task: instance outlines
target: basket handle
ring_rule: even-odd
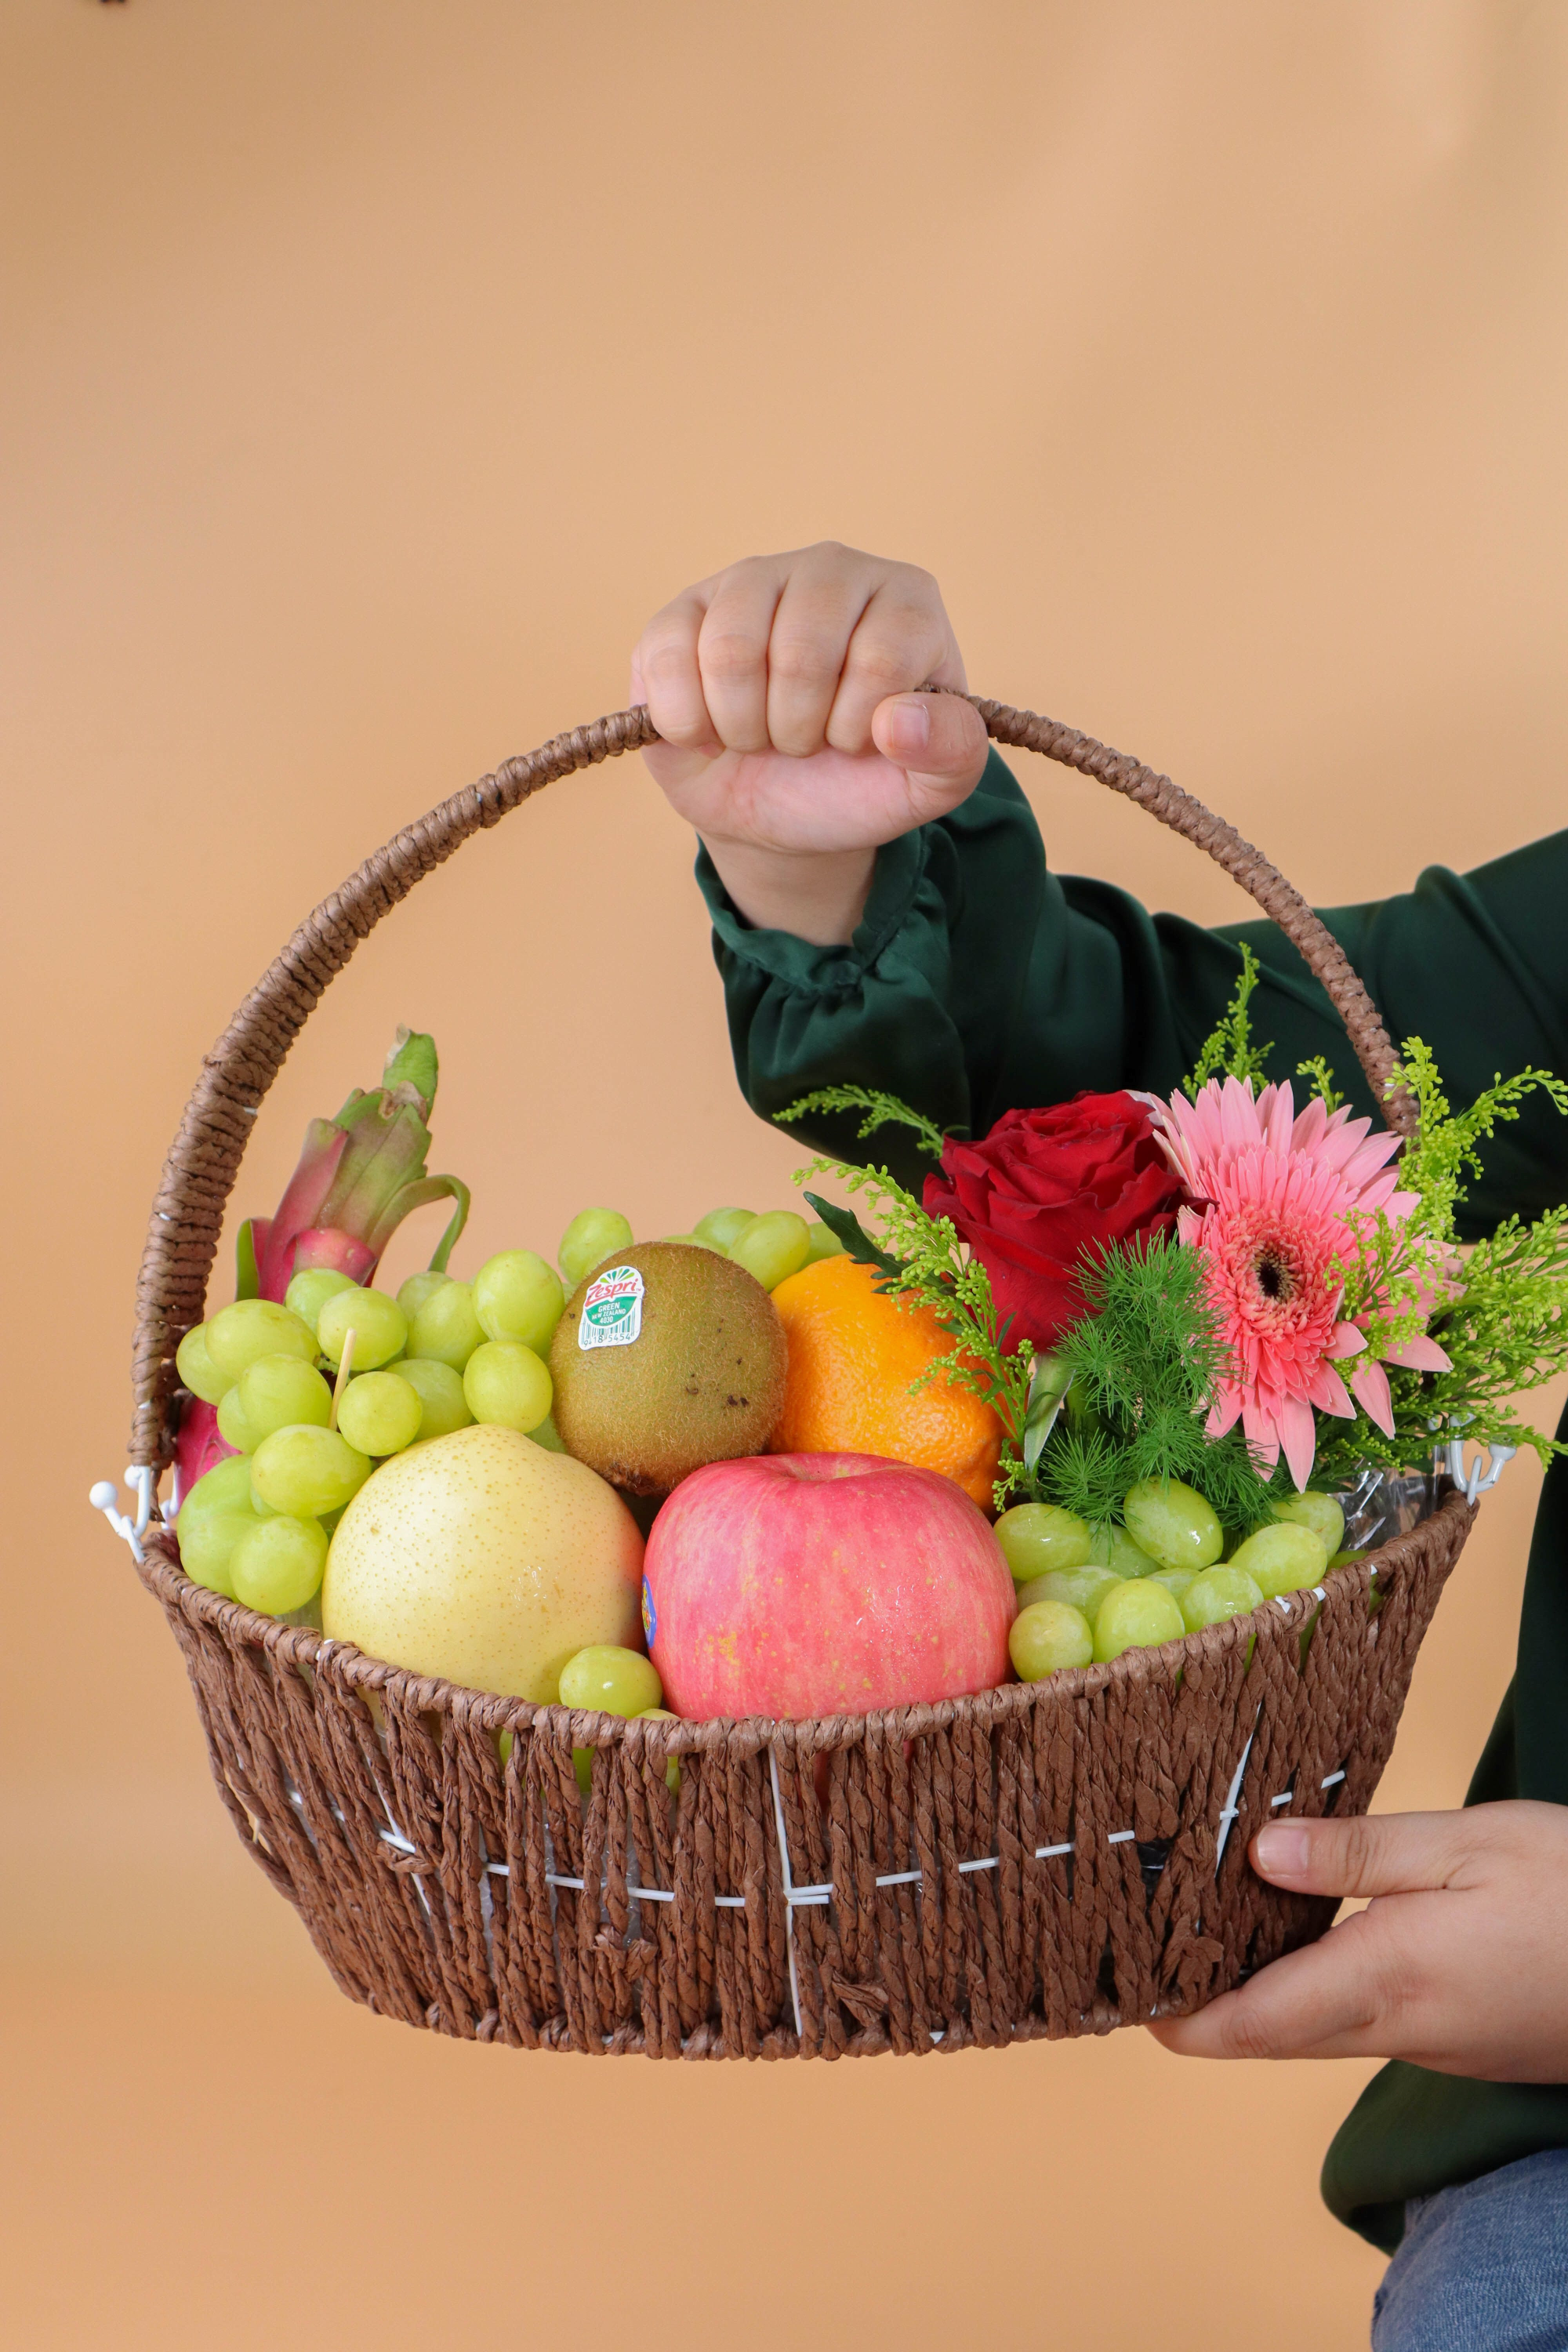
[[[378,921],[468,839],[556,779],[659,740],[643,705],[558,736],[500,766],[394,836],[310,914],[246,999],[205,1061],[162,1171],[139,1273],[136,1297],[131,1462],[161,1470],[173,1456],[176,1344],[201,1316],[227,1202],[259,1106],[299,1033],[331,980]],[[1089,737],[1029,712],[973,696],[991,738],[1069,765],[1134,801],[1216,860],[1289,938],[1334,1004],[1373,1091],[1398,1133],[1414,1134],[1416,1110],[1407,1093],[1393,1089],[1394,1048],[1363,983],[1318,916],[1260,853],[1164,776]]]

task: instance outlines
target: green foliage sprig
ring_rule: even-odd
[[[1320,1456],[1345,1466],[1352,1447],[1359,1461],[1405,1467],[1426,1457],[1434,1444],[1459,1433],[1484,1444],[1532,1445],[1543,1462],[1565,1449],[1523,1420],[1509,1399],[1553,1377],[1568,1356],[1568,1208],[1559,1207],[1529,1224],[1511,1216],[1467,1253],[1458,1245],[1455,1217],[1467,1194],[1466,1175],[1479,1172],[1481,1143],[1519,1115],[1521,1102],[1539,1089],[1568,1116],[1568,1086],[1550,1072],[1530,1068],[1485,1090],[1461,1113],[1453,1112],[1431,1050],[1415,1036],[1406,1040],[1391,1084],[1409,1087],[1419,1110],[1419,1130],[1400,1162],[1400,1185],[1417,1198],[1405,1224],[1394,1226],[1384,1211],[1361,1225],[1357,1259],[1341,1271],[1346,1283],[1345,1313],[1362,1322],[1377,1354],[1426,1329],[1452,1360],[1449,1371],[1425,1374],[1388,1367],[1395,1433],[1391,1438],[1364,1420],[1327,1433]]]
[[[1457,1206],[1468,1196],[1463,1176],[1480,1171],[1479,1143],[1492,1136],[1500,1124],[1518,1120],[1520,1102],[1536,1090],[1544,1091],[1561,1114],[1568,1115],[1568,1085],[1552,1073],[1531,1067],[1505,1081],[1500,1076],[1464,1112],[1454,1114],[1444,1090],[1434,1055],[1418,1035],[1407,1039],[1391,1081],[1391,1092],[1403,1086],[1415,1096],[1420,1115],[1417,1135],[1406,1148],[1401,1165],[1401,1184],[1418,1194],[1420,1205],[1411,1218],[1411,1230],[1446,1243],[1453,1238]]]
[[[1242,971],[1227,1009],[1204,1045],[1192,1073],[1183,1081],[1184,1090],[1194,1103],[1203,1088],[1212,1078],[1228,1076],[1260,1085],[1265,1082],[1267,1055],[1272,1047],[1254,1044],[1248,1007],[1259,978],[1260,965],[1249,944],[1240,942]]]
[[[1333,1087],[1331,1072],[1325,1056],[1319,1055],[1298,1064],[1297,1076],[1310,1078],[1313,1082],[1311,1092],[1321,1098],[1331,1115],[1343,1105],[1346,1097]]]
[[[1203,1492],[1226,1528],[1246,1533],[1273,1517],[1272,1493],[1237,1428],[1212,1440],[1204,1426],[1211,1398],[1226,1365],[1201,1253],[1160,1236],[1142,1245],[1114,1244],[1080,1277],[1087,1314],[1057,1342],[1054,1355],[1070,1379],[1068,1416],[1042,1454],[1037,1482],[1042,1496],[1099,1526],[1121,1520],[1123,1498],[1133,1485],[1145,1478],[1176,1477]]]
[[[789,1126],[814,1113],[839,1113],[858,1110],[865,1114],[857,1133],[864,1140],[888,1124],[904,1125],[915,1130],[921,1149],[940,1161],[946,1139],[934,1123],[896,1097],[883,1092],[846,1084],[815,1090],[773,1115],[777,1123]]]
[[[1232,1076],[1258,1087],[1266,1082],[1268,1059],[1274,1050],[1272,1044],[1255,1043],[1248,1007],[1262,970],[1249,944],[1241,942],[1242,971],[1227,1008],[1203,1047],[1194,1070],[1183,1082],[1184,1090],[1194,1103],[1204,1086],[1212,1079]],[[1334,1087],[1331,1068],[1321,1054],[1299,1063],[1296,1076],[1312,1080],[1311,1092],[1321,1098],[1330,1114],[1342,1107],[1346,1097]]]

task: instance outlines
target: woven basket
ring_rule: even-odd
[[[1336,1905],[1269,1888],[1247,1865],[1247,1840],[1270,1817],[1365,1811],[1390,1752],[1419,1643],[1475,1514],[1452,1490],[1433,1517],[1324,1585],[1156,1650],[954,1701],[816,1721],[626,1722],[481,1694],[403,1671],[217,1597],[183,1575],[174,1531],[153,1518],[140,1570],[184,1650],[220,1794],[255,1861],[292,1904],[341,1989],[381,2013],[462,2038],[657,2055],[773,2057],[908,2052],[1081,2034],[1195,2008],[1328,1927]],[[158,1474],[173,1456],[179,1338],[198,1320],[226,1202],[257,1110],[304,1019],[372,926],[464,841],[557,778],[656,739],[645,710],[608,717],[511,761],[399,835],[309,917],[207,1057],[163,1174],[138,1285],[132,1461]],[[1211,854],[1282,928],[1328,991],[1391,1123],[1409,1133],[1413,1106],[1389,1089],[1393,1051],[1365,992],[1317,917],[1258,853],[1163,777],[1052,721],[979,700],[991,736],[1061,761],[1130,797]],[[587,1805],[574,1778],[573,1747],[596,1750]],[[681,1760],[679,1796],[666,1789],[668,1757]]]

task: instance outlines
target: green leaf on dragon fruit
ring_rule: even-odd
[[[395,1042],[384,1068],[383,1086],[389,1090],[410,1085],[422,1101],[425,1119],[428,1120],[437,1089],[438,1059],[434,1037],[427,1034],[412,1032],[405,1025],[398,1026]]]
[[[324,1227],[337,1226],[369,1240],[384,1223],[387,1207],[401,1190],[423,1179],[431,1137],[410,1086],[401,1099],[380,1089],[350,1101],[334,1123],[347,1133],[348,1144],[331,1191],[315,1222]]]
[[[261,1225],[263,1247],[270,1221],[247,1219],[240,1227],[237,1239],[237,1301],[256,1299],[261,1295],[256,1227]]]
[[[843,1244],[847,1255],[856,1262],[871,1266],[889,1277],[899,1277],[905,1271],[902,1262],[879,1246],[865,1231],[855,1213],[806,1191],[804,1196],[805,1202]]]
[[[398,1224],[412,1212],[437,1200],[450,1198],[455,1203],[454,1212],[429,1262],[430,1271],[446,1272],[451,1251],[462,1232],[470,1210],[469,1188],[453,1175],[425,1176],[404,1186],[392,1199],[366,1238],[379,1258]]]

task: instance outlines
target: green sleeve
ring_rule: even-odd
[[[786,933],[752,929],[729,900],[704,851],[697,871],[710,908],[738,1077],[752,1108],[769,1118],[805,1092],[835,1082],[873,1086],[903,1097],[945,1129],[981,1135],[1006,1110],[1123,1087],[1169,1093],[1191,1066],[1235,989],[1245,939],[1264,964],[1253,1008],[1255,1035],[1270,1044],[1269,1076],[1293,1077],[1300,1062],[1321,1054],[1359,1109],[1374,1108],[1334,1013],[1294,950],[1267,920],[1211,930],[1172,915],[1151,916],[1134,898],[1105,882],[1052,874],[1029,803],[994,752],[977,790],[956,812],[880,851],[865,918],[847,948],[817,949]],[[1325,919],[1370,988],[1396,1041],[1418,1033],[1435,1051],[1455,1101],[1468,1101],[1501,1069],[1568,1066],[1568,831],[1465,876],[1432,867],[1402,897],[1326,911]],[[1539,1098],[1496,1139],[1468,1208],[1468,1232],[1487,1230],[1509,1211],[1537,1214],[1568,1192],[1568,1131]],[[849,1159],[865,1156],[848,1119],[795,1130]],[[889,1148],[893,1166],[908,1181],[921,1173],[919,1156]]]

